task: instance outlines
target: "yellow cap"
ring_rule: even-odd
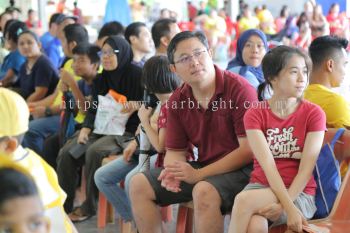
[[[29,118],[29,109],[24,99],[18,94],[12,91],[5,88],[0,88],[0,137],[9,136],[16,136],[20,135],[24,133],[28,130]]]

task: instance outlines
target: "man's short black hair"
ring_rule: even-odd
[[[58,17],[59,18],[63,16],[60,15],[64,15],[60,13],[55,13],[50,17],[49,26],[50,28],[53,23],[59,24],[57,22]]]
[[[167,55],[170,63],[173,64],[174,64],[174,52],[175,54],[176,47],[181,41],[193,38],[197,38],[206,48],[208,51],[209,47],[208,41],[207,39],[203,33],[201,32],[184,31],[175,35],[173,39],[171,41],[167,49]]]
[[[57,18],[55,22],[57,23],[55,24],[59,24],[63,23],[66,19],[72,19],[76,24],[78,19],[76,16],[61,14],[57,17]]]
[[[111,21],[113,22],[109,22],[103,25],[99,32],[98,37],[98,39],[100,39],[107,36],[118,35],[124,35],[124,28],[122,24],[116,21]]]
[[[88,43],[83,43],[85,44],[78,44],[72,51],[73,54],[80,55],[87,55],[92,63],[94,64],[98,64],[100,63],[100,59],[99,55],[100,49],[98,46]]]
[[[141,22],[134,22],[127,26],[127,28],[125,30],[125,35],[124,33],[125,39],[130,43],[128,44],[132,44],[130,42],[130,36],[134,36],[138,37],[140,32],[140,28],[142,27],[146,27],[146,24]]]
[[[313,67],[316,67],[320,65],[326,60],[330,58],[335,58],[342,49],[346,49],[348,45],[348,40],[343,38],[340,38],[335,36],[331,36],[327,35],[328,36],[323,36],[319,37],[312,41],[312,42],[309,48],[309,52],[311,59],[313,63]]]
[[[68,25],[63,29],[65,37],[67,41],[67,43],[73,42],[73,41],[77,43],[77,44],[84,43],[88,43],[88,33],[85,27],[79,24],[75,23],[76,24],[70,24]]]
[[[152,38],[154,42],[156,48],[158,48],[159,47],[161,43],[160,39],[164,36],[169,36],[170,32],[170,25],[176,23],[176,20],[167,18],[165,18],[157,21],[156,21],[152,27],[151,31],[152,33]]]

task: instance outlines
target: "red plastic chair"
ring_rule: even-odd
[[[98,228],[103,228],[105,227],[107,223],[114,223],[114,211],[112,206],[107,200],[103,193],[100,192],[99,195],[98,205],[98,209],[97,224]]]
[[[193,231],[193,201],[185,203],[180,203],[179,206],[177,218],[176,229],[176,233],[192,233]]]

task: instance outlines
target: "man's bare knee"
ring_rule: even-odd
[[[199,208],[199,210],[204,210],[214,206],[218,208],[220,208],[221,202],[221,198],[218,192],[213,185],[207,182],[203,181],[197,183],[194,187],[192,192],[193,198],[194,203],[196,208]]]

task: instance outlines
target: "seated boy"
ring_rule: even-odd
[[[98,46],[87,43],[77,45],[72,51],[73,55],[73,60],[72,67],[76,76],[62,68],[60,73],[61,79],[59,88],[62,92],[71,91],[73,98],[65,100],[66,108],[73,107],[72,112],[81,116],[85,116],[86,111],[92,106],[91,100],[92,100],[91,92],[93,79],[97,76],[100,60],[98,53],[100,50]],[[69,132],[61,132],[61,134],[55,134],[46,139],[44,145],[42,155],[47,162],[54,168],[56,168],[56,159],[60,148],[65,142],[68,137],[72,136],[75,130],[80,128],[82,126],[75,120],[75,126],[70,127],[68,126],[69,122],[64,122],[60,127],[70,128]],[[83,78],[76,83],[75,77],[78,76]],[[69,117],[63,117],[65,121],[69,121]],[[66,110],[65,114],[69,114]]]

